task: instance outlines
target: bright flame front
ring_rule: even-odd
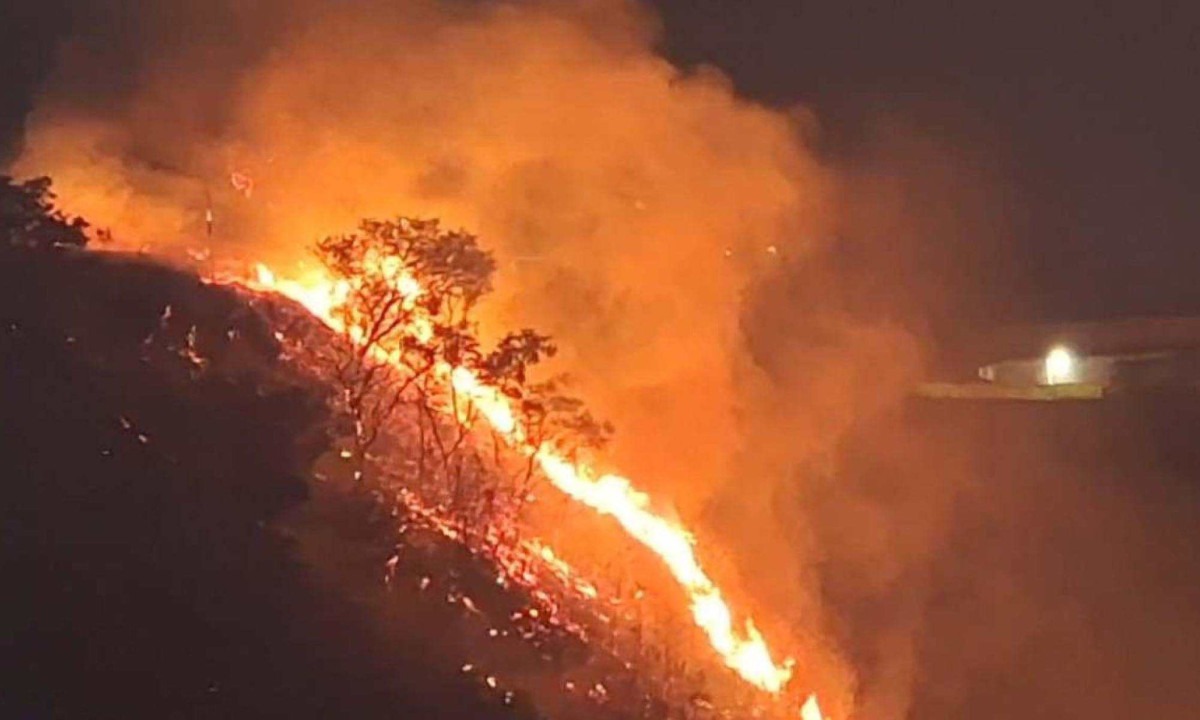
[[[531,455],[550,482],[562,492],[598,512],[614,518],[626,532],[659,557],[688,596],[693,620],[700,627],[725,664],[754,686],[773,694],[780,692],[791,678],[793,663],[791,659],[776,663],[763,637],[751,621],[739,628],[719,588],[702,568],[696,556],[693,536],[684,528],[651,510],[649,496],[637,490],[627,478],[611,474],[598,475],[588,467],[571,462],[554,447],[532,447],[508,398],[466,368],[445,366],[436,369],[459,393],[469,398],[491,425],[515,450]],[[354,339],[362,331],[342,326],[335,311],[347,297],[347,286],[317,272],[299,280],[279,278],[262,264],[251,286],[280,293],[298,302],[331,328]],[[822,720],[815,696],[810,696],[801,709],[802,720]],[[401,293],[412,298],[421,293],[421,287],[410,275],[400,275]],[[429,326],[418,319],[410,333],[419,337]],[[380,357],[388,359],[388,351],[383,349]]]

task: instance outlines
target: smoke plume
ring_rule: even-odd
[[[827,177],[799,140],[795,118],[740,100],[717,71],[682,72],[654,54],[655,22],[631,4],[605,1],[580,4],[339,3],[334,6],[169,4],[150,10],[106,7],[63,49],[60,66],[32,118],[18,173],[51,173],[65,203],[127,244],[201,248],[279,263],[302,262],[314,238],[352,228],[360,217],[399,213],[433,216],[477,232],[500,259],[499,296],[489,309],[499,322],[537,325],[563,341],[566,367],[584,385],[593,404],[622,428],[614,462],[669,489],[681,505],[730,474],[730,438],[735,437],[733,363],[739,352],[738,307],[747,282],[776,256],[801,252],[826,222]],[[229,182],[236,171],[253,182],[247,198]],[[213,207],[213,238],[206,235],[205,212]]]
[[[890,313],[888,305],[909,295],[893,273],[890,294],[874,292],[865,272],[837,255],[886,231],[899,244],[915,230],[870,221],[892,206],[849,200],[873,174],[830,170],[806,143],[818,133],[809,113],[772,110],[738,97],[728,80],[713,69],[679,70],[656,53],[657,21],[640,6],[620,0],[500,3],[359,0],[327,4],[219,1],[79,5],[74,30],[30,119],[16,174],[51,174],[64,206],[106,229],[120,245],[173,253],[203,249],[222,259],[264,260],[285,268],[310,262],[307,249],[321,236],[348,230],[361,218],[405,214],[432,217],[477,232],[500,261],[497,295],[486,308],[485,329],[529,325],[554,334],[563,350],[557,362],[592,408],[618,428],[609,461],[692,523],[704,522],[704,541],[723,545],[721,576],[740,575],[744,593],[782,646],[799,657],[798,675],[815,684],[835,717],[848,713],[856,685],[827,626],[816,566],[826,555],[805,506],[821,493],[831,452],[856,419],[894,405],[920,366],[919,341],[909,330],[925,306]]]
[[[115,243],[168,255],[209,248],[217,260],[265,260],[286,270],[310,262],[308,248],[323,235],[351,230],[362,216],[420,215],[477,232],[500,261],[497,294],[486,306],[485,330],[528,325],[554,334],[563,350],[553,370],[569,373],[579,394],[618,430],[608,460],[700,532],[703,554],[739,609],[752,610],[775,647],[796,655],[798,681],[814,685],[831,716],[894,720],[905,717],[1192,717],[1200,632],[1194,546],[1195,409],[1186,404],[1151,427],[1149,409],[1135,404],[1100,410],[915,406],[902,398],[928,359],[930,341],[1020,309],[1006,250],[1026,220],[1013,191],[1003,143],[957,107],[919,107],[905,97],[866,98],[858,126],[821,127],[808,111],[781,112],[740,98],[720,71],[676,68],[658,54],[658,21],[634,0],[492,2],[351,0],[334,3],[80,0],[71,4],[72,29],[32,113],[15,175],[51,174],[64,207],[111,231]]]

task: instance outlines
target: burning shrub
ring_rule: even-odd
[[[536,475],[570,499],[614,519],[629,536],[658,556],[686,594],[691,617],[724,665],[770,699],[787,704],[798,698],[783,692],[792,674],[792,660],[775,661],[761,633],[748,618],[742,623],[730,610],[723,593],[697,560],[694,537],[675,521],[655,511],[648,496],[621,475],[598,472],[586,449],[604,442],[611,430],[588,414],[582,403],[559,392],[559,383],[531,383],[530,370],[556,351],[549,337],[528,329],[510,333],[489,349],[481,342],[472,311],[490,289],[495,262],[470,233],[444,231],[437,221],[401,217],[391,221],[364,221],[356,233],[326,238],[316,246],[322,270],[286,279],[261,266],[252,289],[279,292],[312,314],[297,335],[292,329],[275,335],[293,346],[286,352],[335,387],[334,406],[347,421],[345,458],[353,460],[355,477],[396,509],[403,530],[411,524],[463,544],[472,556],[489,558],[499,570],[494,581],[502,586],[517,583],[553,617],[576,599],[600,598],[597,587],[578,575],[537,539],[522,539],[523,513]],[[664,669],[664,689],[670,696],[707,682],[669,655],[649,660]],[[548,574],[569,602],[561,604],[540,582]],[[599,610],[583,613],[606,625],[614,616]],[[392,573],[407,543],[388,562]],[[693,704],[704,706],[702,693]]]
[[[448,492],[450,504],[473,515],[518,509],[527,495],[535,467],[531,458],[514,458],[503,451],[504,443],[478,425],[478,409],[444,376],[449,368],[468,371],[512,400],[532,449],[553,441],[558,448],[596,447],[605,441],[611,428],[595,420],[579,400],[561,393],[562,381],[531,382],[530,369],[557,352],[549,337],[527,328],[509,333],[490,349],[483,348],[473,311],[478,301],[491,290],[495,261],[471,233],[443,229],[438,221],[402,217],[387,221],[365,220],[356,233],[326,238],[317,244],[317,255],[335,285],[336,304],[331,315],[347,332],[350,342],[324,345],[315,350],[338,390],[337,405],[353,426],[348,438],[359,479],[368,470],[371,450],[386,436],[390,447],[415,464],[413,479],[428,489],[431,484]]]

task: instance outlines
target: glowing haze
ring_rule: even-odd
[[[519,423],[510,398],[497,388],[488,385],[467,368],[438,365],[434,370],[477,408],[492,428],[502,435],[516,451],[532,456],[549,481],[562,492],[600,513],[615,518],[628,534],[660,557],[688,597],[694,621],[726,664],[750,684],[771,693],[779,693],[791,678],[792,660],[776,663],[762,635],[748,619],[743,630],[737,628],[730,609],[720,591],[697,561],[693,537],[683,528],[654,513],[647,496],[633,488],[628,479],[613,474],[598,475],[588,466],[568,460],[566,455],[551,445],[534,446],[526,440],[528,429]],[[311,275],[307,281],[279,280],[269,268],[259,265],[251,286],[282,293],[303,304],[330,327],[357,341],[365,335],[362,327],[343,323],[335,310],[345,302],[346,283]],[[379,271],[400,290],[412,310],[420,310],[416,303],[424,291],[417,281],[397,266],[393,272],[380,265]],[[418,312],[405,333],[425,342],[432,331],[428,317]],[[402,357],[400,348],[374,347],[383,360]],[[816,702],[812,696],[805,704]]]
[[[156,3],[151,9],[113,4],[82,20],[28,123],[26,146],[13,172],[52,175],[64,206],[112,232],[116,242],[166,253],[211,247],[214,256],[266,261],[283,276],[298,276],[315,239],[352,228],[362,216],[432,215],[479,233],[500,262],[497,296],[484,307],[486,328],[528,324],[555,335],[563,350],[557,361],[589,404],[618,428],[609,460],[689,523],[698,522],[718,487],[775,480],[744,475],[745,418],[758,391],[738,327],[742,298],[759,273],[802,253],[830,224],[829,179],[803,144],[808,116],[778,112],[741,100],[717,71],[682,72],[656,54],[657,23],[638,6],[617,0],[566,3],[364,2],[330,3]],[[795,658],[835,718],[848,714],[853,687],[849,672],[824,636],[815,592],[794,582],[791,561],[769,568],[790,597],[761,604],[782,619],[762,618],[774,644]],[[763,567],[742,567],[740,572],[762,576]]]
[[[682,73],[652,52],[654,23],[634,6],[608,1],[554,4],[337,3],[335,9],[276,8],[247,11],[220,3],[137,11],[137,52],[126,38],[81,40],[64,48],[62,65],[29,123],[27,146],[16,171],[50,173],[66,204],[130,244],[212,246],[281,264],[304,259],[313,239],[355,226],[359,218],[403,213],[432,216],[479,233],[501,261],[500,300],[490,306],[507,321],[533,324],[563,341],[567,365],[602,414],[620,423],[619,461],[683,490],[680,500],[728,474],[735,400],[731,383],[740,295],[754,266],[770,264],[770,246],[786,255],[816,233],[826,185],[821,172],[801,144],[795,118],[741,101],[717,72]],[[250,198],[229,182],[234,171],[254,179]],[[205,210],[211,196],[214,208],[213,241],[206,239]],[[689,447],[690,463],[678,464],[679,446]],[[95,77],[97,64],[122,79]]]

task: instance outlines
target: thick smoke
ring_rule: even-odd
[[[839,646],[847,649],[858,676],[857,717],[885,719],[908,717],[921,673],[919,645],[931,587],[930,562],[947,549],[952,505],[964,478],[954,463],[958,447],[940,447],[906,431],[905,397],[930,363],[928,348],[995,312],[984,266],[999,283],[1003,265],[992,253],[1011,239],[1012,226],[1004,170],[997,147],[956,110],[953,134],[944,118],[938,134],[923,131],[910,112],[868,110],[852,141],[827,141],[837,172],[830,203],[831,235],[798,257],[784,259],[774,272],[752,284],[742,316],[746,352],[758,372],[743,374],[742,396],[752,410],[744,419],[748,442],[737,463],[755,482],[726,484],[711,505],[714,520],[737,543],[743,557],[755,557],[745,581],[757,598],[770,598],[772,607],[790,607],[796,626],[813,614],[834,616]],[[797,572],[801,589],[819,588],[816,599],[763,567]],[[765,525],[778,532],[752,532]]]
[[[717,72],[682,73],[652,52],[655,24],[635,7],[617,2],[499,5],[361,2],[306,9],[284,4],[247,13],[240,4],[162,7],[150,15],[106,7],[103,22],[66,47],[59,70],[32,118],[18,173],[51,173],[65,203],[127,244],[202,248],[280,263],[303,261],[315,237],[348,229],[361,217],[402,213],[433,216],[478,232],[501,259],[500,296],[489,310],[507,323],[533,324],[563,340],[565,363],[600,412],[621,426],[614,462],[666,489],[684,506],[730,473],[730,439],[735,436],[733,370],[739,351],[739,298],[758,267],[802,250],[823,228],[828,182],[800,141],[794,118],[741,101]],[[253,179],[251,197],[243,197],[229,184],[232,171]],[[206,237],[205,211],[215,208],[213,239]]]
[[[35,109],[16,174],[52,174],[65,207],[111,229],[116,242],[167,252],[211,247],[215,257],[302,264],[315,238],[350,228],[364,215],[431,215],[478,232],[501,261],[498,296],[487,308],[489,328],[529,324],[555,334],[564,348],[559,363],[594,409],[618,427],[610,461],[701,530],[707,560],[779,646],[798,656],[797,677],[816,686],[832,716],[889,720],[905,717],[1193,717],[1200,594],[1194,571],[1195,409],[1116,405],[1115,409],[963,408],[903,403],[931,342],[1017,310],[1005,249],[1025,221],[1004,163],[1005,147],[955,107],[913,107],[910,98],[868,98],[864,126],[817,129],[810,115],[774,111],[740,99],[716,70],[680,71],[656,54],[657,24],[641,7],[617,0],[572,3],[382,2],[98,2],[75,5],[74,30]],[[230,185],[234,171],[254,180],[248,198]],[[815,136],[823,143],[822,163],[804,143]]]
[[[1195,526],[1200,458],[1193,437],[1197,414],[1195,397],[1178,389],[1160,397],[1114,397],[1102,403],[963,403],[896,400],[913,364],[940,365],[939,358],[918,358],[918,351],[942,345],[969,356],[968,331],[985,335],[998,318],[1024,316],[1027,306],[1007,250],[1026,227],[1002,140],[960,107],[917,108],[905,98],[889,98],[838,157],[837,237],[753,288],[746,310],[747,347],[770,381],[753,419],[765,422],[757,445],[780,453],[765,459],[800,477],[747,499],[743,491],[722,492],[722,506],[739,508],[742,528],[773,512],[820,575],[821,602],[858,677],[857,718],[1118,718],[1146,714],[1175,719],[1195,716],[1200,690],[1191,676],[1200,658]],[[774,547],[760,535],[730,533],[769,559]],[[766,578],[751,586],[761,598],[779,587]],[[773,429],[790,438],[790,447],[765,442]],[[797,438],[822,438],[809,448],[796,448]]]
[[[780,646],[799,656],[798,676],[815,683],[835,716],[846,716],[856,687],[826,627],[816,567],[828,554],[811,503],[827,494],[831,451],[857,418],[893,406],[919,367],[918,340],[908,330],[929,304],[899,308],[912,289],[886,261],[861,268],[844,254],[886,232],[897,247],[924,229],[888,223],[906,221],[905,200],[870,166],[831,172],[805,145],[815,126],[808,114],[778,112],[741,99],[716,70],[681,71],[656,54],[657,23],[639,7],[619,0],[572,3],[363,2],[328,4],[214,2],[82,6],[55,71],[31,118],[17,174],[51,174],[65,206],[111,232],[116,243],[168,253],[210,248],[214,256],[300,266],[317,237],[347,230],[364,216],[419,214],[477,231],[501,262],[497,297],[487,307],[489,328],[527,324],[552,333],[564,349],[556,369],[568,372],[593,409],[618,427],[610,461],[703,530],[707,543],[724,541],[722,578],[742,577],[738,601],[753,605]],[[900,670],[886,669],[885,695],[912,679]],[[831,513],[871,533],[871,517],[845,516],[834,502]],[[867,201],[851,199],[874,181],[884,186]],[[232,187],[234,172],[252,180],[252,190]],[[912,639],[903,625],[892,632],[901,648]],[[873,718],[902,716],[901,706]]]

